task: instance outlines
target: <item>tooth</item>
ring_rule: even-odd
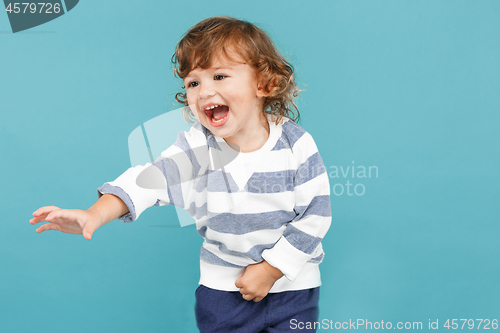
[[[217,120],[213,117],[212,116],[212,120],[215,124],[216,123],[220,122],[227,118],[227,114],[226,116],[218,120]]]
[[[204,109],[207,110],[213,109],[220,106],[222,105],[218,105],[216,104],[214,105],[208,106]]]

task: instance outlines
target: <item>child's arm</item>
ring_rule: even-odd
[[[160,181],[166,182],[166,170],[170,168],[175,175],[192,174],[189,163],[183,163],[181,169],[173,162],[169,164],[170,156],[175,155],[178,159],[182,159],[180,146],[186,146],[183,141],[177,146],[173,145],[168,149],[153,163],[131,167],[112,182],[108,182],[97,189],[99,200],[87,210],[69,209],[63,209],[53,206],[41,207],[33,213],[34,218],[28,221],[32,224],[43,222],[50,222],[35,229],[39,233],[49,230],[58,230],[62,232],[76,234],[83,234],[86,239],[90,240],[95,230],[101,226],[115,219],[119,219],[124,222],[130,222],[136,220],[143,211],[154,205],[168,204],[175,203],[170,200],[171,192],[166,190],[166,184],[163,190],[144,188],[137,184],[138,175],[155,163],[161,172]],[[174,198],[181,202],[183,201],[182,193],[178,180]],[[185,136],[179,136],[185,140]],[[151,177],[150,173],[146,178]]]
[[[240,292],[245,300],[258,302],[264,298],[277,280],[281,278],[283,274],[280,270],[272,266],[265,260],[259,263],[247,266],[244,273],[240,278],[235,281],[235,287],[240,288]]]
[[[305,132],[293,145],[298,167],[294,179],[295,205],[294,210],[297,216],[287,224],[282,236],[274,246],[262,252],[262,258],[282,272],[288,280],[295,281],[303,267],[307,264],[318,264],[323,260],[324,254],[321,243],[323,238],[330,227],[332,218],[330,200],[330,189],[328,175],[322,159],[311,135]]]
[[[30,224],[35,224],[41,222],[48,222],[35,230],[39,233],[49,230],[58,230],[65,233],[78,234],[83,234],[84,238],[90,240],[95,230],[113,220],[127,213],[129,209],[119,197],[111,194],[104,194],[98,201],[87,210],[71,209],[63,209],[53,206],[47,206],[37,209],[33,214],[34,218],[30,220]]]

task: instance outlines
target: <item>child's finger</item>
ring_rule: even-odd
[[[91,230],[91,228],[85,228],[82,233],[85,239],[90,240],[91,240],[93,233],[96,230]]]
[[[40,233],[44,231],[51,230],[59,230],[59,226],[57,224],[53,223],[49,223],[45,224],[36,229],[36,232],[39,233]]]
[[[243,286],[243,284],[241,282],[241,277],[239,278],[235,281],[235,285],[236,287],[241,289]]]
[[[49,208],[47,207],[43,207],[32,213],[34,217],[35,218],[30,219],[29,222],[31,224],[35,224],[37,223],[46,221],[46,217],[54,210],[52,209],[42,210],[42,208]],[[54,206],[50,206],[50,208],[56,208],[56,210],[60,208]]]
[[[59,207],[53,206],[45,206],[38,209],[34,212],[33,211],[33,216],[35,217],[39,217],[42,215],[47,214],[54,210],[60,209]]]
[[[74,211],[66,209],[59,209],[51,212],[47,215],[45,219],[49,222],[51,222],[57,219],[73,220],[76,219],[76,215]]]
[[[44,222],[46,220],[43,218],[32,218],[34,219],[30,219],[29,222],[31,224],[35,224],[40,222]]]
[[[51,222],[55,220],[56,219],[64,217],[69,217],[68,213],[67,215],[68,210],[57,208],[59,207],[51,206],[47,211],[43,211],[43,214],[32,219],[30,221],[31,224],[35,224],[41,222]],[[52,209],[52,208],[56,208],[57,209]]]

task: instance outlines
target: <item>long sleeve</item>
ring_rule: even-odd
[[[123,222],[130,222],[134,221],[148,208],[156,204],[161,200],[168,201],[169,198],[165,197],[166,190],[150,189],[146,189],[137,185],[137,178],[142,171],[152,165],[152,163],[148,163],[146,164],[129,168],[115,180],[111,182],[107,182],[97,189],[97,193],[99,198],[106,193],[112,194],[117,196],[126,204],[129,209],[129,213],[123,215],[117,218]]]
[[[321,263],[324,254],[322,249],[321,242],[331,224],[330,189],[328,176],[323,162],[313,139],[309,133],[305,132],[294,144],[293,151],[297,164],[297,168],[294,179],[295,209],[296,216],[286,227],[282,236],[272,248],[263,251],[262,257],[273,266],[281,270],[288,280],[294,281],[304,265],[308,262]]]
[[[162,153],[154,163],[149,163],[132,167],[128,169],[115,180],[104,184],[96,190],[99,198],[105,193],[113,194],[122,199],[129,209],[129,213],[118,217],[123,222],[133,222],[148,208],[154,205],[160,206],[172,204],[182,208],[186,208],[186,197],[189,193],[200,168],[197,160],[203,152],[204,135],[196,128],[192,128],[190,132],[180,132],[176,142]],[[188,137],[198,143],[201,148],[193,149],[188,142]],[[151,188],[144,187],[144,183],[149,183]],[[138,177],[142,178],[145,182],[138,181]]]

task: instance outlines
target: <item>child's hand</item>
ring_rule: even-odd
[[[257,302],[261,301],[267,294],[277,280],[283,276],[283,273],[278,269],[272,266],[264,260],[260,263],[249,265],[242,276],[235,281],[235,287],[240,288],[240,292],[245,300]]]
[[[47,206],[37,209],[33,214],[34,218],[30,220],[30,224],[35,224],[41,222],[50,222],[42,225],[36,229],[36,232],[40,233],[47,230],[58,230],[65,233],[78,234],[83,234],[84,238],[90,240],[94,231],[101,226],[101,217],[98,213],[75,209],[63,209],[53,206]]]

